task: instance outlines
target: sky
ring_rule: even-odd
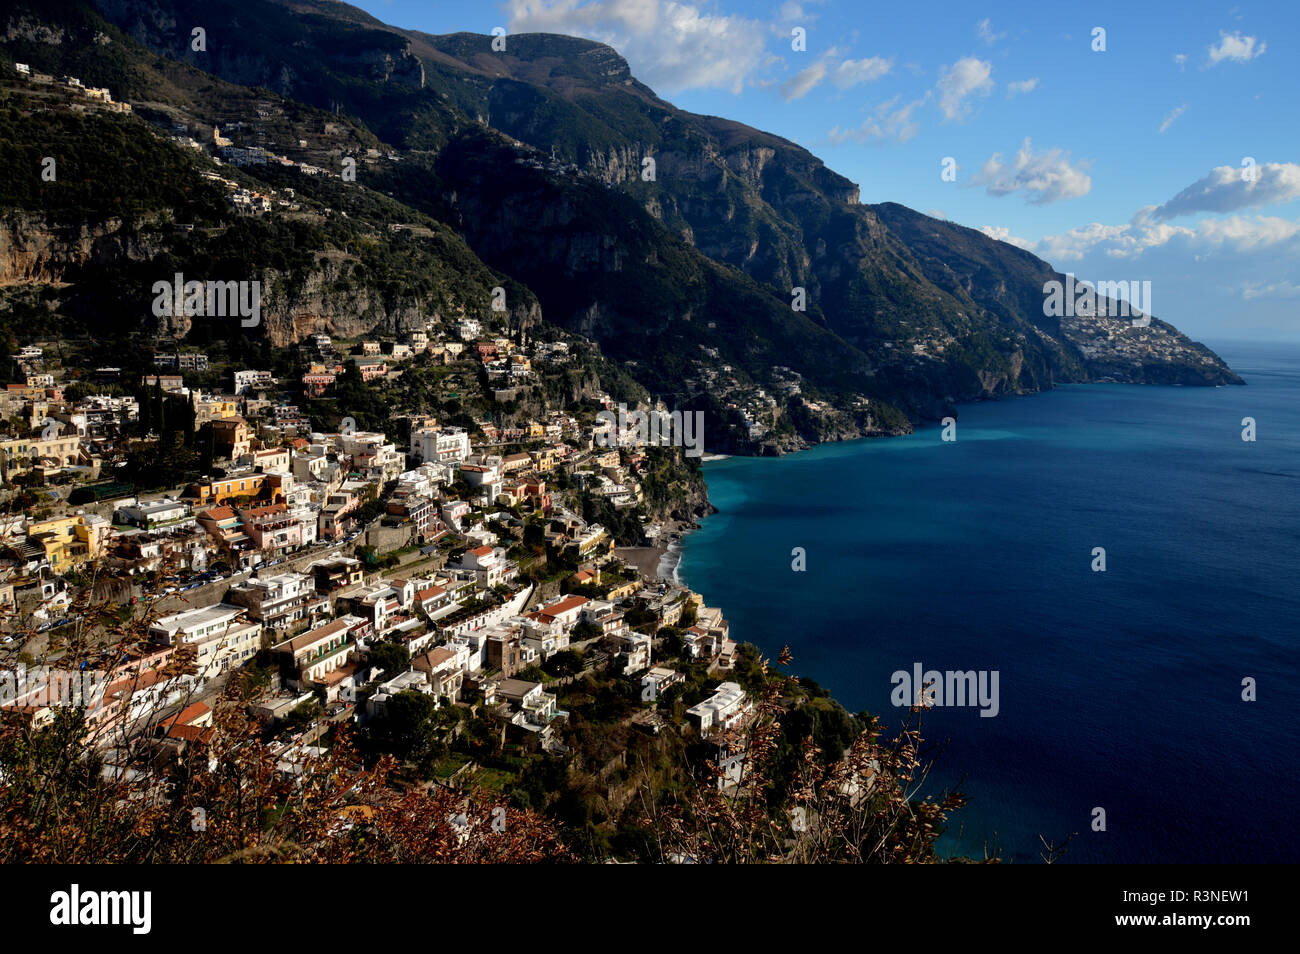
[[[799,143],[860,186],[863,203],[894,201],[1022,246],[1063,270],[1092,281],[1150,281],[1153,313],[1200,340],[1300,340],[1300,4],[1289,0],[1239,4],[1158,0],[1075,3],[864,2],[852,0],[364,0],[356,5],[389,24],[433,33],[552,32],[607,42],[626,57],[635,76],[682,109],[732,118]]]

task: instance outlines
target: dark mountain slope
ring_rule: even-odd
[[[344,158],[370,149],[351,191],[392,197],[391,208],[368,201],[362,227],[375,234],[404,219],[421,220],[518,284],[520,301],[535,295],[548,320],[595,337],[658,395],[681,401],[713,390],[720,374],[739,388],[771,389],[782,366],[805,377],[811,396],[845,413],[866,396],[886,419],[893,404],[915,418],[945,414],[955,401],[1048,388],[1059,382],[1099,379],[1215,384],[1240,380],[1214,356],[1161,321],[1144,328],[1097,317],[1061,321],[1043,316],[1043,283],[1063,277],[1034,256],[981,234],[892,204],[861,206],[857,187],[796,144],[733,121],[680,111],[633,78],[623,58],[603,44],[551,34],[510,36],[504,53],[491,50],[491,37],[398,30],[346,4],[265,0],[98,0],[97,5],[57,0],[10,14],[4,51],[131,91],[140,114],[160,126],[176,120],[206,137],[214,124],[236,129],[237,142],[261,145],[334,172]],[[290,304],[276,334],[292,340],[314,323]],[[472,310],[475,280],[436,307],[441,315]],[[802,401],[778,401],[777,418],[793,419]],[[861,418],[829,426],[837,435],[869,427]],[[789,307],[796,287],[806,291],[807,313]],[[206,29],[206,50],[191,48],[192,27]],[[50,43],[50,26],[80,42]],[[530,305],[518,321],[538,320]],[[329,310],[318,294],[310,308]],[[803,426],[805,440],[823,436]]]

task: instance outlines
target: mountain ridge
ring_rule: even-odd
[[[171,114],[201,131],[231,118],[226,101],[241,100],[241,141],[263,141],[334,170],[344,156],[371,149],[355,183],[451,229],[486,269],[508,275],[525,300],[517,324],[544,320],[597,341],[662,401],[689,405],[728,374],[741,392],[772,391],[776,361],[805,378],[805,396],[825,411],[810,415],[789,395],[769,415],[772,426],[802,421],[782,443],[787,448],[834,436],[898,432],[911,420],[938,418],[961,401],[1033,392],[1071,381],[1100,380],[1194,384],[1241,383],[1215,355],[1156,318],[1145,328],[1098,317],[1063,322],[1042,313],[1043,283],[1065,278],[1042,259],[977,232],[889,203],[862,205],[857,186],[796,143],[738,122],[681,111],[635,79],[624,57],[602,43],[554,34],[509,35],[504,54],[491,50],[492,37],[461,33],[441,36],[391,27],[344,3],[275,1],[194,3],[189,0],[57,0],[10,15],[2,51],[113,75],[157,126]],[[96,51],[51,56],[28,26],[52,21],[96,32]],[[291,315],[278,324],[282,341],[332,321]],[[463,301],[447,299],[434,317],[477,310],[472,284],[458,283]],[[190,50],[188,23],[207,23],[207,51]],[[377,231],[403,212],[390,208],[368,222]],[[333,124],[346,132],[342,140],[319,134]],[[426,305],[416,304],[408,319],[417,323]],[[802,288],[806,311],[790,307]],[[549,224],[533,236],[530,219]],[[859,413],[865,399],[878,413]]]

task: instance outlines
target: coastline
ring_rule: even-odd
[[[1042,732],[1035,722],[1023,722],[1009,704],[997,719],[968,720],[970,713],[938,711],[933,718],[933,732],[949,741],[951,751],[935,769],[935,785],[960,784],[970,800],[968,808],[953,816],[952,834],[940,845],[945,850],[965,854],[994,838],[1010,860],[1032,862],[1038,858],[1038,832],[1053,838],[1058,832],[1073,831],[1078,824],[1057,806],[1096,782],[1097,767],[1113,757],[1105,745],[1095,745],[1086,733],[1068,725],[1072,705],[1092,719],[1123,722],[1111,705],[1081,697],[1064,707],[1050,705],[1051,693],[1041,691],[1042,666],[1018,653],[1016,646],[1025,644],[1025,632],[1034,627],[1021,625],[1009,636],[985,643],[983,636],[951,632],[947,620],[959,619],[961,613],[935,612],[915,638],[916,655],[902,655],[901,669],[917,658],[928,663],[943,658],[974,659],[960,664],[975,666],[985,653],[990,667],[1001,669],[1003,698],[1009,699],[1007,687],[1016,683],[1026,695],[1025,712],[1049,706],[1051,733]],[[1240,421],[1241,414],[1230,413],[1242,403],[1281,408],[1287,391],[1297,380],[1281,360],[1266,354],[1251,362],[1226,348],[1224,355],[1257,393],[1246,394],[1247,389],[1219,388],[1193,389],[1173,386],[1080,384],[1054,388],[1052,401],[974,402],[961,406],[961,447],[976,455],[976,461],[992,462],[993,469],[956,467],[951,480],[972,482],[984,471],[980,481],[965,486],[997,487],[1000,462],[1039,456],[1027,442],[988,443],[1008,432],[1033,434],[1035,427],[1050,440],[1059,441],[1058,431],[1072,435],[1063,454],[1076,453],[1092,460],[1095,446],[1135,450],[1131,458],[1141,473],[1145,456],[1143,436],[1152,433],[1152,422],[1176,422],[1185,416]],[[775,523],[769,510],[786,478],[770,472],[781,464],[752,467],[746,464],[719,466],[716,470],[704,469],[709,499],[728,516],[697,542],[690,586],[704,597],[706,605],[719,607],[730,623],[732,639],[758,646],[768,658],[779,649],[783,633],[773,625],[777,620],[761,610],[755,612],[753,601],[740,605],[742,591],[728,583],[726,566],[746,567],[761,538],[754,528],[766,528],[773,536],[798,542],[786,524]],[[887,707],[888,693],[877,688],[885,681],[878,674],[892,671],[893,647],[875,653],[869,648],[859,657],[853,640],[846,637],[826,648],[803,632],[789,634],[792,640],[803,638],[790,646],[795,658],[791,671],[811,677],[830,692],[831,698],[846,703],[850,712],[873,711],[888,725],[896,725],[898,711]],[[826,472],[816,459],[804,464],[788,463],[797,478],[815,474],[855,471],[882,472],[881,485],[894,488],[923,486],[927,491],[953,483],[937,478],[922,485],[899,479],[933,470],[907,446],[881,445],[858,445],[850,457],[862,465],[835,463],[841,453],[830,448],[811,456],[825,459]],[[1095,844],[1086,840],[1071,846],[1067,859],[1087,863],[1114,861],[1129,862],[1139,857],[1182,858],[1199,851],[1227,860],[1237,860],[1245,849],[1206,841],[1188,848],[1153,832],[1144,834],[1134,845]],[[890,565],[890,572],[878,578],[890,581],[889,587],[875,587],[879,607],[905,600],[904,606],[926,608],[925,598],[916,594],[929,588],[920,572],[930,557],[915,552],[896,555],[883,545],[871,547],[865,565]],[[1079,625],[1102,632],[1126,632],[1129,627],[1140,628],[1143,617],[1160,618],[1144,607],[1159,600],[1144,592],[1144,583],[1111,575],[1105,581],[1124,582],[1127,589],[1111,588],[1114,601],[1097,607],[1098,618]],[[1070,527],[1120,527],[1120,517],[1113,516],[1109,505],[1088,497],[1089,509],[1081,516],[1047,507],[1069,536]],[[1123,679],[1132,671],[1145,677],[1167,670],[1157,648],[1150,657],[1135,653],[1131,660],[1122,652],[1110,659]],[[1017,565],[1030,562],[1014,552],[1014,540],[1034,539],[1042,553],[1051,550],[1053,534],[1010,529],[997,535]],[[1071,604],[1086,587],[1065,570],[1052,574],[1046,570],[1034,572],[1053,593],[1063,584],[1072,595]],[[1208,437],[1198,428],[1200,444],[1183,435],[1162,442],[1170,459],[1177,459],[1185,442],[1187,449],[1214,447],[1212,434]],[[879,509],[890,515],[929,514],[931,509],[923,501],[912,509],[894,507],[896,496],[918,496],[901,490],[888,496],[889,507],[882,502]],[[1023,768],[1028,754],[1046,759],[1054,768],[1052,779],[1030,778]],[[775,565],[775,556],[763,562],[766,578],[749,590],[759,596],[770,591],[772,578],[781,579],[784,567]],[[908,539],[909,527],[925,525],[909,519],[886,526],[874,540]],[[960,530],[963,542],[991,539],[966,533],[967,521],[936,520],[945,537]],[[1164,719],[1167,725],[1154,721],[1152,731],[1170,729],[1170,748],[1180,748],[1176,723],[1183,720],[1181,711]],[[922,541],[908,544],[908,551],[931,549],[942,564],[947,544],[923,536]],[[938,445],[937,427],[920,425],[916,436],[902,444]],[[1073,757],[1043,751],[1042,744],[1047,736],[1069,740]],[[897,632],[906,613],[882,617],[874,608],[869,617],[880,620],[881,632]],[[992,592],[987,584],[997,582],[995,573],[973,571],[971,591]],[[1068,659],[1081,655],[1066,640],[1048,641],[1049,652]],[[835,622],[856,618],[851,608],[820,615],[830,633]],[[1252,818],[1249,831],[1251,851],[1264,851],[1266,842],[1256,831],[1264,823]],[[1182,816],[1198,821],[1209,814],[1188,800],[1178,808]],[[661,561],[660,578],[686,574],[676,565],[682,558],[674,554],[671,566],[667,560]],[[1188,592],[1187,598],[1203,616],[1210,597]],[[1023,496],[1003,498],[1000,494],[988,498],[1000,506],[1016,507]],[[1280,426],[1295,427],[1295,415],[1273,413]],[[1176,773],[1176,767],[1166,763],[1154,771],[1163,774],[1162,783]],[[1042,602],[1044,619],[1057,619],[1049,599]],[[873,686],[871,700],[861,696],[854,683]],[[1199,566],[1193,546],[1183,551],[1181,543],[1179,551],[1187,553],[1189,566]],[[1170,691],[1166,695],[1180,705],[1187,701],[1186,693]],[[1279,478],[1263,477],[1242,486],[1255,487]],[[685,533],[674,535],[675,548],[684,549]],[[1041,467],[1050,478],[1054,462],[1050,457]],[[1168,500],[1158,506],[1174,510],[1186,509]],[[750,492],[755,496],[748,506],[736,504]],[[1023,804],[1023,809],[1007,812],[1005,803]],[[1265,629],[1268,612],[1259,612],[1259,625]],[[842,442],[841,450],[848,453],[856,442]],[[1231,458],[1222,479],[1232,479]],[[980,517],[975,523],[982,527],[996,525]],[[1073,486],[1072,478],[1062,478],[1059,486]],[[1141,635],[1132,637],[1132,645],[1144,644]],[[1142,756],[1140,749],[1131,748],[1135,762]],[[696,518],[704,530],[712,527],[701,517]],[[1206,486],[1219,486],[1211,473]],[[991,613],[979,612],[981,618],[997,618]],[[826,519],[833,525],[838,517],[831,513]],[[816,593],[804,593],[809,600],[817,600]],[[1258,574],[1272,576],[1272,571],[1259,569]],[[1087,481],[1087,487],[1101,486],[1097,481]],[[843,543],[843,535],[833,537],[836,544]],[[1077,499],[1056,495],[1052,500]],[[854,578],[870,578],[870,574],[857,574]],[[1206,646],[1207,655],[1219,651]],[[811,577],[799,581],[811,586]],[[1130,442],[1118,442],[1116,434]],[[1057,486],[1034,482],[1033,486]]]
[[[683,553],[682,535],[673,538],[667,546],[663,548],[656,566],[655,577],[661,579],[678,584],[682,584],[678,570]]]
[[[649,580],[666,580],[673,583],[682,584],[677,570],[682,554],[682,541],[685,535],[697,527],[684,524],[664,535],[666,542],[652,546],[620,547],[615,548],[615,556],[636,568],[642,577]]]

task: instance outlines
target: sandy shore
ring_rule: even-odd
[[[657,579],[659,562],[666,550],[667,546],[656,546],[654,547],[620,547],[615,549],[615,556],[636,567],[643,576],[649,579]]]

